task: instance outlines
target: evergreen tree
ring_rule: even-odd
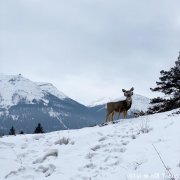
[[[14,127],[12,126],[9,132],[9,135],[16,135]]]
[[[24,131],[22,130],[21,129],[20,134],[24,134]]]
[[[35,134],[40,133],[44,133],[44,131],[42,126],[39,122],[37,127],[36,127],[34,132]]]
[[[4,133],[3,129],[0,129],[0,137],[4,136]]]
[[[180,53],[179,51],[179,56],[177,60],[175,62],[175,66],[169,69],[171,70],[167,71],[163,71],[165,70],[160,71],[161,77],[158,79],[161,81],[156,82],[157,86],[157,87],[150,89],[154,92],[160,92],[164,94],[166,96],[164,97],[159,97],[152,99],[151,98],[151,103],[153,106],[149,108],[148,113],[150,114],[159,112],[163,112],[177,108],[179,108],[180,106]]]

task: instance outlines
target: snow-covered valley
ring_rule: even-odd
[[[65,180],[127,180],[136,179],[149,180],[156,179],[160,180],[169,179],[168,173],[153,146],[157,149],[165,164],[169,170],[175,177],[176,179],[180,179],[180,136],[179,132],[180,126],[180,115],[172,115],[174,111],[131,119],[120,120],[115,124],[111,124],[101,127],[97,126],[89,128],[85,128],[77,130],[68,130],[60,131],[44,134],[28,135],[6,136],[0,138],[0,179],[17,180],[58,180],[56,179]]]

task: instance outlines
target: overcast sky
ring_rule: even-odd
[[[155,81],[158,80],[160,70],[167,69],[172,66],[177,58],[180,47],[180,0],[152,0],[150,1],[140,0],[55,0],[0,0],[0,72],[7,74],[20,74],[34,81],[51,82],[60,90],[70,97],[82,103],[86,104],[102,97],[112,97],[122,96],[122,88],[128,89],[134,86],[136,93],[151,97],[155,95],[148,89],[155,86]]]

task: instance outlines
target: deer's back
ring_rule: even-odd
[[[107,111],[110,112],[116,111],[119,112],[120,110],[120,112],[124,111],[128,111],[130,109],[131,105],[131,103],[128,107],[126,100],[122,101],[114,102],[111,102],[107,103]]]

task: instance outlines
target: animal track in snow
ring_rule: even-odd
[[[25,171],[27,169],[24,167],[20,167],[18,170],[9,172],[5,177],[5,179],[10,178],[8,177],[16,176]]]
[[[101,148],[101,145],[97,145],[92,148],[91,149],[91,150],[96,151]]]
[[[119,157],[117,156],[107,156],[104,160],[104,162],[113,161],[114,162],[115,160],[116,162]]]
[[[97,166],[94,165],[96,164],[90,163],[84,166],[86,167],[84,168],[93,169]]]
[[[126,148],[114,148],[108,151],[112,152],[116,152],[119,153],[117,152],[124,153],[126,150]]]
[[[45,177],[47,177],[51,175],[52,175],[52,174],[56,168],[57,167],[52,164],[47,165],[49,166],[42,166],[44,165],[39,166],[37,170],[35,171],[38,171],[39,173],[39,171],[43,173],[44,173]]]
[[[89,153],[86,155],[86,159],[91,159],[96,155],[98,154],[95,153]]]
[[[58,150],[56,149],[54,150],[52,150],[48,152],[42,157],[34,161],[33,164],[41,163],[45,161],[48,157],[57,157],[58,155]]]
[[[127,135],[125,135],[121,137],[124,138],[122,139],[130,137]]]
[[[110,137],[114,137],[114,135],[113,134],[109,134],[106,136]]]
[[[107,137],[103,137],[98,140],[99,142],[104,141],[108,138]]]
[[[127,142],[122,142],[122,145],[127,146],[125,145],[129,144],[129,141],[125,141]]]

